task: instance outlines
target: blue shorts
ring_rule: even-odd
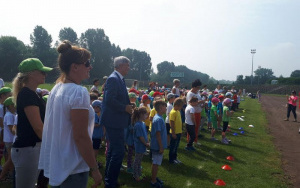
[[[159,151],[155,150],[151,150],[152,152],[152,164],[159,165],[161,165],[163,158],[163,154],[159,154]]]

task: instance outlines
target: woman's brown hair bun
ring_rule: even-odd
[[[58,52],[61,53],[65,53],[72,49],[72,45],[71,44],[68,40],[64,40],[59,46],[57,49]]]

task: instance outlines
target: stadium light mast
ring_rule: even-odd
[[[253,83],[253,62],[254,54],[256,53],[256,49],[251,49],[252,59],[252,65],[251,78],[251,86]]]

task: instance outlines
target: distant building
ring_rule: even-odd
[[[271,82],[271,86],[272,85],[278,84],[278,80],[272,80]]]

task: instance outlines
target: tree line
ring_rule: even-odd
[[[80,46],[89,50],[92,54],[91,62],[93,67],[90,73],[90,79],[86,82],[90,82],[95,78],[101,78],[110,74],[114,70],[113,61],[114,57],[123,55],[128,57],[131,61],[131,70],[127,78],[146,80],[149,80],[152,66],[150,55],[146,52],[128,48],[123,50],[117,45],[110,42],[109,38],[105,33],[103,29],[88,29],[78,37],[77,33],[71,28],[64,28],[59,31],[59,41],[55,42],[54,46],[50,45],[53,41],[52,36],[48,33],[46,29],[41,26],[36,26],[30,36],[30,45],[26,45],[15,37],[13,36],[0,36],[0,63],[2,67],[0,70],[0,77],[7,81],[11,81],[18,71],[18,65],[23,60],[30,57],[35,57],[40,59],[45,66],[53,67],[57,67],[57,61],[58,53],[56,50],[57,46],[64,40],[69,40],[72,44]],[[54,82],[58,75],[58,71],[57,69],[48,75],[47,80],[49,82]]]
[[[57,61],[58,53],[56,50],[57,46],[64,40],[69,40],[72,44],[81,46],[87,49],[92,53],[92,57],[91,61],[93,68],[90,73],[90,79],[85,82],[90,83],[95,78],[101,78],[104,76],[108,76],[113,70],[113,58],[122,55],[128,57],[131,61],[131,70],[127,76],[127,78],[145,81],[164,81],[171,82],[173,78],[170,77],[170,72],[184,72],[185,75],[184,82],[191,82],[196,78],[200,78],[204,83],[209,82],[209,75],[189,69],[183,65],[175,66],[173,62],[163,61],[157,65],[158,73],[154,74],[150,55],[146,52],[129,48],[125,49],[121,49],[120,46],[110,42],[109,38],[105,33],[103,29],[88,29],[78,37],[77,33],[70,27],[62,28],[59,32],[58,37],[59,41],[56,41],[53,46],[51,45],[53,41],[51,34],[48,33],[46,29],[41,26],[36,26],[30,36],[30,45],[26,45],[15,37],[13,36],[0,36],[0,63],[2,68],[0,70],[0,77],[7,81],[11,81],[18,71],[18,66],[21,61],[32,56],[38,58],[43,62],[45,66],[53,67],[57,67]],[[59,74],[58,69],[48,74],[46,81],[52,83],[55,81]]]
[[[294,85],[300,84],[300,70],[295,70],[291,73],[290,77],[285,78],[282,76],[276,77],[271,69],[260,67],[253,72],[255,73],[252,79],[252,84],[254,85],[271,84],[272,79],[273,80],[277,80],[279,84],[286,84],[291,85],[296,84]],[[237,78],[234,84],[246,85],[250,85],[251,83],[251,76],[249,76],[237,75]]]

